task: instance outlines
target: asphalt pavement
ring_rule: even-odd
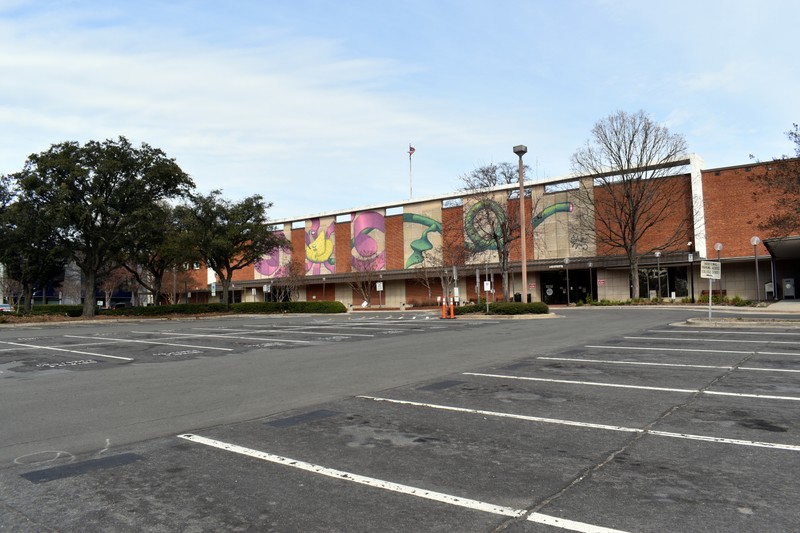
[[[361,313],[338,317],[236,317],[208,320],[34,326],[0,331],[0,531],[398,531],[548,531],[791,531],[797,527],[800,484],[794,466],[800,457],[800,330],[790,323],[795,310],[770,308],[758,312],[726,310],[726,318],[744,317],[738,327],[702,324],[705,308],[556,308],[554,318],[539,320],[442,320],[424,313]]]

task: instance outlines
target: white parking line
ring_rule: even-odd
[[[708,365],[698,365],[674,363],[664,363],[644,362],[621,360],[602,360],[592,359],[570,358],[552,357],[540,356],[536,359],[543,360],[606,364],[634,365],[641,366],[670,367],[701,369],[717,369],[728,370],[751,371],[777,372],[796,373],[800,373],[800,369],[759,368],[753,367],[720,366]]]
[[[285,466],[337,479],[425,499],[473,510],[509,517],[520,518],[526,515],[529,511],[479,501],[379,479],[330,468],[220,441],[192,434],[184,434],[177,437],[196,443]],[[625,533],[620,530],[606,528],[560,518],[539,513],[531,513],[526,519],[533,522],[549,525],[563,529],[587,533]]]
[[[717,342],[742,344],[744,343],[771,344],[800,345],[800,342],[792,341],[762,340],[725,339],[688,338],[683,337],[679,338],[658,337],[636,336],[625,336],[624,339],[639,340],[681,342],[705,342],[712,343]]]
[[[626,533],[621,530],[613,529],[565,519],[533,512],[527,519],[529,521],[572,531],[583,533]]]
[[[356,333],[332,333],[328,332],[298,331],[295,330],[289,331],[278,329],[259,329],[255,331],[251,330],[239,330],[227,328],[201,328],[192,328],[193,330],[210,331],[227,331],[231,333],[254,333],[258,334],[265,333],[292,334],[315,335],[324,335],[328,336],[333,335],[352,337],[373,337],[376,336],[372,334]],[[246,325],[242,327],[258,327]]]
[[[550,383],[569,384],[615,388],[620,388],[644,390],[653,391],[686,393],[693,394],[701,391],[694,389],[686,389],[670,388],[646,386],[593,382],[584,381],[529,377],[525,376],[517,376],[482,373],[463,372],[463,375],[525,381],[550,382]]]
[[[373,487],[380,488],[448,504],[500,515],[514,517],[521,517],[527,514],[525,510],[496,505],[414,487],[394,483],[339,470],[332,469],[310,463],[247,448],[191,434],[178,435],[180,438],[232,452],[322,475]]]
[[[744,331],[732,330],[722,330],[714,328],[709,330],[648,330],[649,332],[656,333],[695,334],[721,334],[744,335],[760,335],[764,337],[771,336],[791,336],[800,337],[800,331],[795,333],[787,332]]]
[[[203,346],[183,344],[171,343],[156,341],[137,340],[127,339],[121,339],[99,338],[103,341],[97,344],[108,343],[131,343],[152,344],[164,346],[168,346],[192,348],[208,350],[228,351],[232,351],[232,348],[223,348]],[[70,335],[63,335],[67,338],[92,339],[98,337]]]
[[[630,361],[608,360],[587,359],[575,358],[566,358],[554,357],[540,356],[536,359],[543,360],[578,362],[583,362],[603,364],[611,364],[632,365],[666,367],[676,367],[704,369],[719,369],[732,370],[736,367],[730,366],[696,365],[673,363],[664,363],[642,362]]]
[[[800,354],[794,352],[790,352],[750,351],[725,350],[707,349],[677,348],[653,347],[629,346],[598,345],[585,345],[584,348],[601,349],[626,350],[657,351],[695,352],[706,353],[715,353],[745,355],[751,354],[762,355],[777,355],[796,356]]]
[[[387,328],[387,323],[364,323],[360,322],[355,325],[344,323],[333,325],[319,325],[315,326],[291,325],[276,325],[277,328],[283,328],[291,330],[302,329],[338,329],[374,331]],[[390,325],[392,329],[397,329],[393,326],[408,326],[410,330],[414,331],[418,330],[422,332],[425,328],[419,326],[418,324],[406,322],[407,323],[398,323]]]
[[[800,397],[786,396],[779,396],[747,393],[717,392],[708,390],[694,389],[685,389],[645,386],[570,380],[546,378],[537,378],[533,377],[466,372],[462,375],[467,375],[500,379],[543,382],[591,386],[644,390],[660,392],[670,392],[694,394],[724,395],[737,397],[793,401],[800,401]]]
[[[97,357],[106,358],[129,361],[133,361],[133,358],[101,354],[96,353],[65,349],[66,348],[47,347],[43,346],[31,345],[6,341],[0,341],[4,344],[23,347],[64,352]]]
[[[171,335],[177,338],[182,337],[205,338],[217,338],[239,340],[245,340],[264,341],[290,343],[305,344],[313,344],[314,341],[293,340],[283,339],[278,339],[259,337],[248,337],[220,334],[221,335],[205,334],[179,333],[173,332],[147,332],[133,331],[130,333],[143,334]]]
[[[368,396],[361,395],[356,398],[381,402],[455,412],[502,418],[507,418],[532,422],[546,423],[567,426],[591,429],[600,429],[604,430],[675,438],[744,446],[757,447],[800,452],[800,446],[795,445],[734,439],[653,430],[575,421],[531,416],[459,407]]]

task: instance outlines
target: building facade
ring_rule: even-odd
[[[351,306],[400,308],[433,303],[454,296],[461,302],[474,302],[481,298],[500,301],[503,290],[497,247],[487,236],[478,213],[494,210],[499,218],[519,209],[518,184],[499,186],[475,196],[462,192],[273,221],[276,232],[282,233],[290,244],[235,275],[233,291],[235,301],[262,301],[271,299],[336,300]],[[650,229],[639,249],[654,250],[640,259],[638,284],[642,297],[697,301],[710,293],[752,300],[793,299],[800,272],[800,236],[766,234],[762,226],[768,214],[776,208],[775,196],[763,192],[764,185],[758,178],[768,171],[768,163],[705,170],[701,157],[690,155],[676,167],[679,173],[658,179],[673,180],[679,198],[660,227]],[[589,176],[570,176],[525,183],[527,289],[521,286],[520,239],[512,241],[507,294],[555,305],[588,300],[628,300],[630,292],[629,263],[623,249],[615,249],[591,232],[595,224],[580,198],[581,191],[602,195]],[[213,301],[219,297],[213,272],[201,267],[186,288],[189,301]],[[723,278],[710,284],[701,275],[701,261],[720,260]],[[658,248],[660,242],[679,225],[686,230],[667,247]]]

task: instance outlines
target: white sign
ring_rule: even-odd
[[[216,283],[211,283],[211,295],[212,297],[216,296]]]
[[[384,287],[383,286],[383,282],[376,282],[376,289],[378,292],[382,292]]]
[[[483,289],[486,293],[487,292],[491,291],[491,281],[484,281],[483,285]]]
[[[701,261],[701,278],[712,279],[721,279],[721,266],[719,262],[711,261]]]

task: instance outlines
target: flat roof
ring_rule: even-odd
[[[300,222],[316,218],[336,217],[365,211],[396,208],[411,205],[436,201],[442,201],[462,198],[471,194],[467,191],[461,190],[439,195],[417,198],[406,199],[393,202],[374,204],[306,215],[302,216],[269,220],[269,224],[274,225]],[[585,175],[571,174],[567,175],[541,179],[534,181],[525,181],[523,184],[525,188],[542,185],[550,185],[575,181],[580,179],[592,177],[598,175]],[[666,168],[689,165],[696,159],[703,159],[692,152],[672,162],[660,165],[661,168]],[[497,185],[484,191],[486,192],[501,191],[515,189],[519,187],[518,183]],[[610,172],[604,176],[619,174],[616,172]]]

